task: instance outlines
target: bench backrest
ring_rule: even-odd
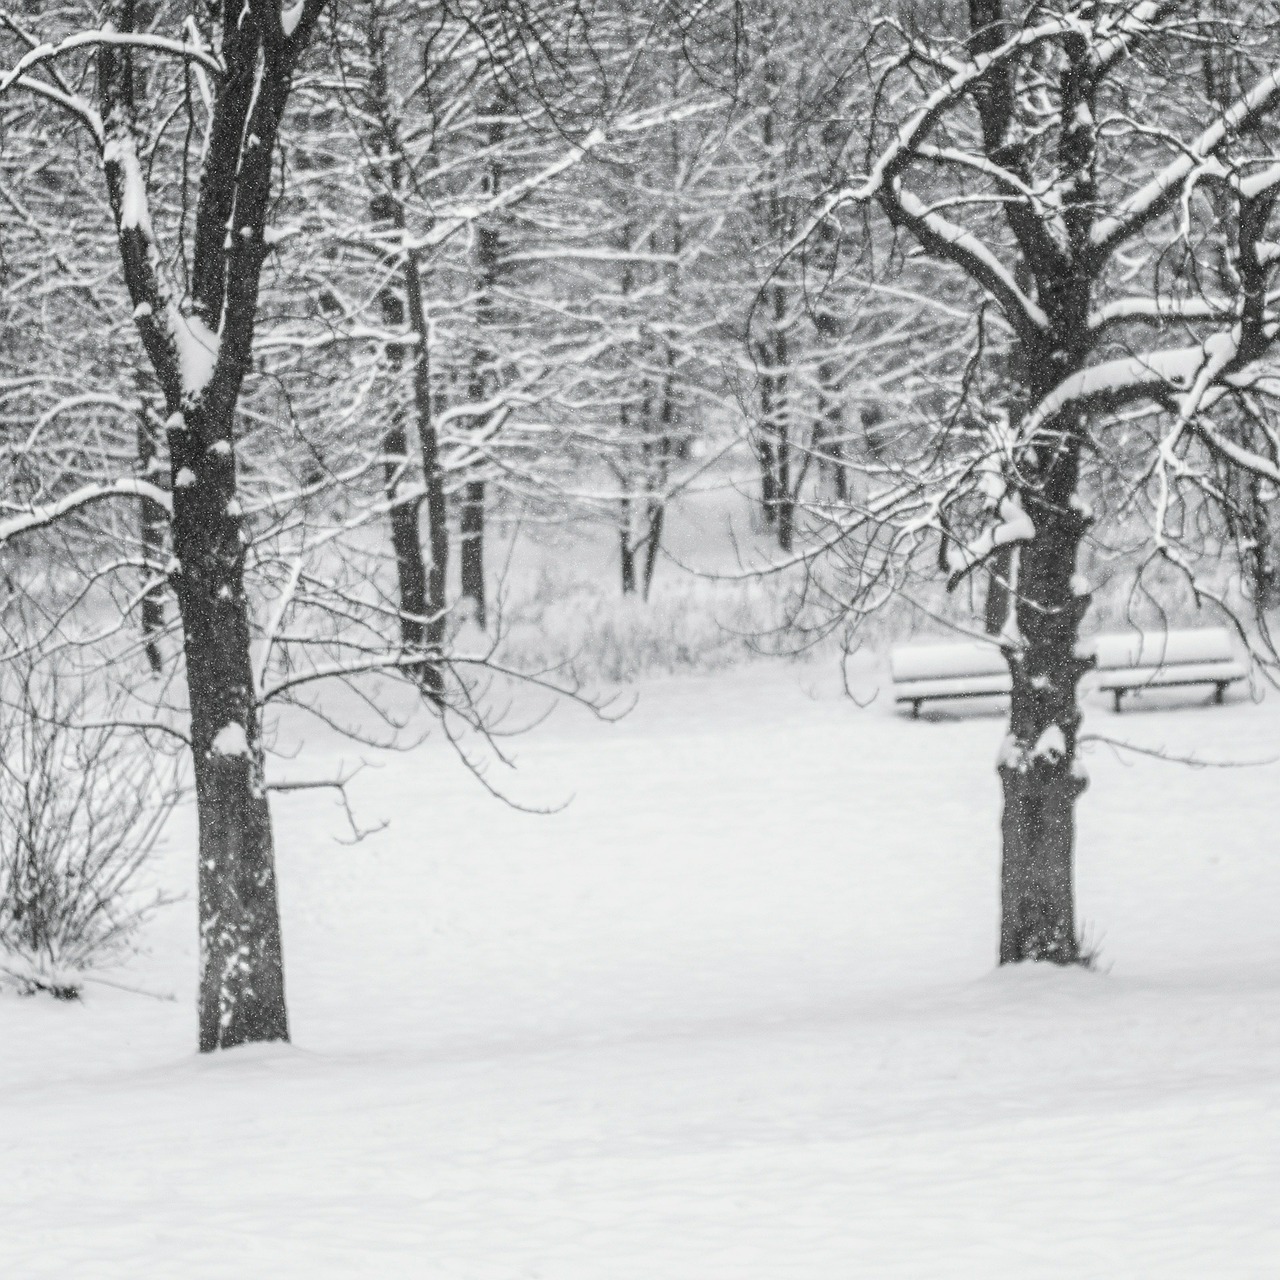
[[[1198,628],[1194,629],[1143,632],[1133,631],[1094,637],[1081,646],[1083,651],[1094,653],[1098,670],[1142,668],[1231,660],[1234,656],[1229,633],[1223,628]]]
[[[890,655],[891,676],[896,683],[910,681],[1001,674],[1008,670],[1002,650],[996,643],[980,641],[911,644],[893,648]]]

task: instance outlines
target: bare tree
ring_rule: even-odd
[[[1223,512],[1239,507],[1223,484],[1224,473],[1243,471],[1275,483],[1276,437],[1264,404],[1273,389],[1275,202],[1280,186],[1272,121],[1280,94],[1271,6],[1204,6],[1157,0],[1118,4],[1082,0],[1054,10],[972,0],[965,23],[881,20],[867,54],[879,73],[866,171],[831,193],[814,225],[844,209],[878,208],[899,239],[895,285],[947,303],[968,290],[972,305],[967,355],[897,433],[891,456],[867,473],[873,490],[862,508],[837,520],[865,602],[895,576],[893,561],[941,553],[951,588],[982,571],[1008,580],[1010,610],[1000,629],[1013,681],[1010,732],[998,764],[1004,794],[1001,960],[1079,961],[1072,883],[1076,801],[1086,784],[1077,756],[1077,685],[1089,662],[1077,642],[1091,592],[1078,573],[1078,553],[1094,522],[1089,495],[1144,526],[1149,550],[1180,566],[1201,598],[1227,603],[1185,553],[1193,529],[1224,529]],[[1235,49],[1235,82],[1211,93],[1199,74],[1204,53],[1226,42]]]
[[[199,1014],[201,1050],[288,1037],[272,838],[244,581],[247,534],[237,489],[236,410],[251,362],[261,274],[274,240],[269,221],[276,148],[296,66],[323,8],[323,0],[302,0],[287,9],[267,0],[219,5],[215,12],[218,52],[209,49],[199,26],[166,9],[162,16],[182,33],[167,37],[134,0],[113,0],[102,28],[70,22],[39,37],[10,20],[12,39],[27,47],[0,77],[0,94],[20,89],[68,112],[88,133],[102,164],[132,316],[164,402],[173,495],[133,485],[102,485],[17,520],[23,528],[51,522],[70,508],[123,491],[172,507],[173,585],[182,619],[200,837],[199,863],[201,951]],[[204,103],[206,130],[192,233],[165,245],[153,213],[140,145],[138,57],[181,59],[187,104]],[[95,56],[96,99],[80,94],[83,71],[64,74],[62,68],[88,48]]]

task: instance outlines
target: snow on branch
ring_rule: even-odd
[[[103,145],[103,127],[101,118],[95,109],[85,100],[77,95],[64,92],[57,87],[32,76],[24,75],[18,77],[14,83],[20,88],[49,100],[78,118],[88,129],[99,147]]]
[[[150,34],[122,33],[108,27],[99,30],[79,32],[55,44],[42,43],[27,51],[0,80],[0,96],[31,71],[68,53],[80,49],[107,46],[128,46],[177,55],[194,62],[220,78],[225,70],[220,61],[200,46],[181,40]]]
[[[1019,496],[1014,492],[1001,498],[999,509],[999,522],[987,529],[971,543],[965,545],[949,540],[947,552],[948,567],[951,575],[950,585],[954,586],[957,580],[981,563],[997,549],[1010,544],[1032,540],[1036,533],[1034,524],[1023,508]]]
[[[1147,398],[1174,396],[1181,419],[1187,422],[1208,403],[1209,391],[1217,385],[1247,385],[1248,377],[1240,369],[1242,330],[1238,324],[1193,345],[1117,358],[1085,369],[1066,378],[1027,415],[1018,427],[1023,442],[1065,409],[1116,406]],[[1268,325],[1267,338],[1274,338],[1277,325]]]
[[[29,508],[0,521],[0,545],[26,532],[49,525],[84,506],[114,497],[137,497],[149,499],[171,513],[171,497],[166,491],[147,481],[134,477],[126,477],[109,483],[86,485],[53,502]]]
[[[990,52],[980,54],[957,70],[927,98],[923,105],[901,125],[892,141],[880,154],[864,182],[844,194],[844,201],[861,203],[879,196],[895,175],[914,159],[916,146],[928,135],[948,108],[965,94],[975,89],[994,70],[1012,56],[1033,45],[1081,30],[1080,21],[1069,14],[1020,30]]]
[[[617,136],[644,132],[666,124],[676,123],[714,109],[716,103],[709,101],[697,101],[679,106],[639,111],[610,122],[608,126],[594,128],[580,139],[572,142],[567,150],[536,172],[506,187],[486,202],[455,207],[447,216],[439,216],[436,223],[426,235],[418,238],[404,237],[402,250],[413,252],[436,247],[473,222],[518,204],[535,191],[582,161]]]
[[[1145,296],[1131,296],[1107,302],[1088,318],[1088,327],[1093,332],[1100,332],[1116,324],[1132,321],[1145,321],[1162,322],[1173,319],[1190,320],[1219,320],[1236,318],[1240,306],[1236,300],[1223,297],[1200,297],[1180,299]]]
[[[953,262],[960,267],[1001,305],[1010,323],[1021,332],[1048,330],[1049,320],[1043,309],[1018,286],[1013,276],[985,243],[973,233],[943,217],[895,180],[891,194],[885,193],[885,201],[892,204],[901,218],[928,252]]]
[[[1111,68],[1117,60],[1127,55],[1136,39],[1151,32],[1156,23],[1173,14],[1177,7],[1173,0],[1142,0],[1102,27],[1103,39],[1095,48],[1093,58],[1095,75],[1102,75]]]
[[[1179,155],[1125,201],[1114,215],[1100,219],[1091,236],[1092,247],[1099,256],[1107,254],[1123,241],[1151,222],[1182,198],[1184,185],[1207,172],[1205,165],[1230,137],[1249,128],[1280,99],[1280,69],[1276,69],[1259,80],[1229,107],[1190,144],[1181,148]]]

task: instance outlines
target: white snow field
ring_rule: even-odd
[[[522,764],[512,786],[523,800],[574,803],[550,818],[520,814],[489,800],[436,740],[361,774],[352,792],[361,819],[391,818],[390,829],[352,848],[338,843],[342,815],[326,793],[285,794],[275,802],[293,1043],[199,1058],[194,1051],[194,905],[166,911],[122,981],[177,996],[172,1003],[93,985],[80,1006],[0,996],[0,1277],[286,1280],[325,1277],[591,1280],[755,1280],[877,1277],[1273,1277],[1280,1274],[1280,858],[1276,767],[1196,770],[1093,748],[1080,837],[1079,912],[1103,957],[1100,971],[995,970],[999,717],[968,712],[909,721],[879,701],[864,711],[841,696],[827,667],[756,664],[719,675],[647,681],[633,714],[610,726],[567,707],[514,746]],[[1145,700],[1116,718],[1092,695],[1085,729],[1216,760],[1280,755],[1280,697],[1211,708],[1192,691]],[[165,844],[164,881],[189,893],[195,869],[189,812]],[[317,777],[355,750],[314,734],[290,773]]]

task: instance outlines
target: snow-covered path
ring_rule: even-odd
[[[1104,972],[994,972],[998,717],[912,722],[843,701],[818,668],[753,666],[730,674],[649,683],[635,712],[615,726],[562,712],[519,744],[521,798],[573,804],[548,818],[496,806],[434,742],[361,775],[353,794],[362,818],[391,817],[390,829],[352,849],[335,843],[339,815],[322,794],[287,795],[276,804],[294,1046],[194,1056],[192,905],[168,911],[127,979],[179,997],[171,1004],[95,987],[81,1008],[0,997],[0,1275],[9,1278],[390,1277],[688,1280],[909,1276],[1271,1276],[1280,1272],[1280,892],[1274,811],[1279,767],[1193,770],[1094,750],[1082,813],[1079,896]],[[1264,703],[1112,714],[1092,700],[1086,728],[1209,759],[1280,754],[1280,697]],[[183,889],[192,878],[190,818],[170,839],[165,875]],[[339,747],[316,739],[297,770],[320,774]]]

